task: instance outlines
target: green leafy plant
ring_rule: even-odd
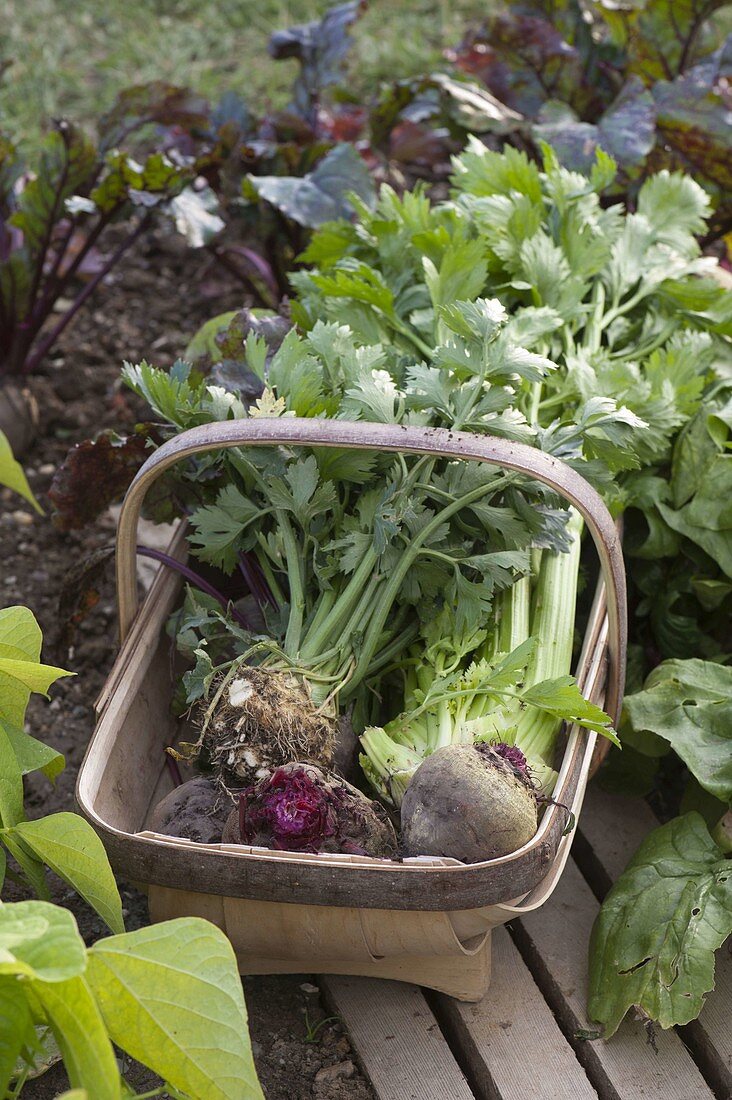
[[[248,657],[266,673],[273,729],[260,735],[262,760],[273,760],[271,746],[287,740],[281,722],[306,758],[325,758],[330,724],[342,708],[353,706],[356,726],[361,727],[381,695],[380,674],[414,666],[421,693],[417,712],[398,720],[409,742],[418,716],[466,689],[462,677],[472,678],[472,696],[447,728],[438,715],[444,742],[426,740],[421,753],[466,736],[515,740],[521,714],[546,716],[534,729],[529,756],[535,770],[550,769],[561,718],[570,718],[609,734],[607,716],[587,705],[567,675],[571,658],[573,598],[577,572],[577,554],[562,553],[574,543],[568,514],[548,501],[537,487],[507,473],[420,461],[317,449],[312,452],[227,452],[207,465],[205,485],[189,470],[178,490],[211,500],[190,513],[192,554],[231,575],[245,557],[261,578],[275,610],[265,609],[266,635],[229,628],[239,653],[219,658],[221,610],[202,616],[199,599],[176,629],[197,666],[185,678],[188,704],[204,696],[211,702],[193,757],[205,746],[228,774],[246,780],[255,738],[249,738],[240,762],[208,743],[217,727],[216,706]],[[181,363],[170,375],[143,364],[125,369],[125,380],[149,402],[156,417],[182,429],[209,420],[249,416],[317,415],[391,423],[446,424],[530,439],[535,435],[522,410],[534,384],[553,367],[548,360],[517,346],[499,302],[454,302],[442,314],[446,341],[431,353],[432,366],[412,364],[388,346],[361,347],[345,324],[316,324],[306,339],[290,331],[272,353],[263,337],[248,333],[245,364],[259,376],[263,394],[249,410],[236,395],[196,377]],[[528,620],[498,637],[491,613],[500,592],[531,572],[527,545],[533,540],[550,550],[533,580],[553,593],[531,636]],[[397,802],[397,747],[378,749],[379,733],[371,729],[364,737],[369,775],[380,791]],[[621,453],[623,435],[638,423],[607,401],[602,416],[588,421],[606,442],[605,457]],[[583,464],[584,425],[574,425],[577,463]],[[287,701],[293,674],[305,685],[301,698]],[[568,562],[567,581],[564,586],[551,579],[559,562]],[[515,701],[498,719],[497,702],[509,696]],[[552,618],[562,608],[561,644]],[[422,757],[411,740],[412,771]],[[534,516],[528,499],[541,502]]]
[[[86,948],[70,912],[42,900],[0,904],[0,1017],[4,1022],[0,1042],[0,1096],[18,1097],[49,1032],[54,1037],[72,1086],[99,1100],[115,1100],[136,1095],[124,1081],[115,1054],[115,1045],[160,1075],[166,1084],[145,1096],[167,1093],[183,1100],[261,1100],[263,1094],[257,1080],[248,1039],[246,1008],[233,950],[221,930],[199,918],[182,918],[100,940]]]
[[[603,474],[603,444],[595,452],[599,465],[585,467],[614,509],[625,511],[625,552],[635,562],[630,576],[638,618],[636,641],[664,656],[687,656],[690,644],[707,657],[723,652],[731,589],[726,512],[716,505],[728,474],[729,386],[725,376],[731,356],[732,296],[715,278],[716,261],[702,256],[694,236],[703,234],[710,211],[708,197],[691,178],[663,171],[642,184],[634,212],[599,201],[614,179],[614,165],[600,149],[589,179],[562,167],[547,148],[543,169],[515,149],[496,154],[475,140],[455,162],[453,201],[432,205],[419,192],[400,198],[383,187],[375,211],[360,207],[358,224],[335,223],[317,232],[303,258],[315,266],[292,275],[299,295],[291,306],[293,318],[307,330],[316,317],[350,325],[360,341],[394,343],[405,355],[422,353],[439,340],[452,295],[499,295],[524,343],[559,365],[536,384],[524,413],[544,441],[572,460],[560,441],[571,439],[554,420],[569,412],[579,422],[579,409],[593,398],[610,400],[647,424]],[[591,441],[594,410],[585,425]]]
[[[67,121],[56,122],[33,164],[25,164],[20,151],[5,137],[0,138],[0,379],[31,373],[119,259],[148,228],[156,211],[165,210],[194,243],[200,243],[221,224],[207,209],[208,194],[192,188],[192,167],[159,151],[148,153],[140,163],[120,148],[121,143],[153,122],[171,124],[194,118],[197,104],[186,92],[158,83],[126,93],[101,120],[97,142]],[[110,228],[125,219],[125,228],[108,254],[101,255],[98,248],[111,239]],[[57,315],[59,300],[65,304]]]
[[[480,79],[499,101],[522,117],[513,137],[532,143],[548,140],[565,166],[588,173],[598,147],[613,157],[621,170],[617,186],[637,190],[637,181],[662,168],[689,170],[720,202],[707,232],[710,237],[725,234],[732,223],[725,90],[732,60],[731,39],[724,40],[724,18],[730,7],[723,0],[675,5],[666,0],[646,0],[642,4],[621,6],[601,0],[586,3],[570,0],[549,4],[539,0],[529,0],[502,8],[467,36],[451,56],[460,70]]]
[[[700,1013],[706,994],[714,988],[714,953],[732,932],[732,867],[728,820],[732,796],[730,752],[732,745],[732,668],[694,658],[664,661],[651,672],[642,689],[626,697],[621,733],[623,742],[651,761],[673,750],[689,769],[690,777],[682,807],[697,804],[704,812],[689,811],[654,830],[645,840],[604,901],[592,932],[589,1011],[611,1036],[631,1006],[665,1027],[687,1023]]]
[[[22,606],[0,609],[0,890],[8,878],[42,899],[0,904],[0,1096],[19,1097],[28,1078],[50,1064],[45,1048],[52,1035],[73,1086],[88,1090],[88,1096],[118,1098],[134,1095],[121,1077],[113,1043],[164,1078],[168,1092],[184,1100],[207,1100],[212,1097],[252,1100],[261,1098],[248,1038],[246,1010],[234,954],[224,935],[210,923],[192,917],[125,933],[120,896],[103,845],[90,825],[75,813],[61,812],[27,821],[23,805],[23,776],[39,770],[53,781],[65,766],[62,756],[24,730],[25,711],[32,692],[44,693],[65,671],[40,663],[41,632],[31,612]],[[114,934],[86,949],[71,913],[51,903],[45,867],[64,879],[100,916]]]

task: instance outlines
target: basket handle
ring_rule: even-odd
[[[274,419],[249,418],[202,425],[186,431],[162,444],[144,463],[128,489],[120,513],[116,545],[117,598],[121,641],[127,637],[138,609],[136,566],[137,525],[144,497],[154,481],[179,460],[210,450],[242,446],[300,445],[424,454],[447,458],[483,461],[534,477],[566,498],[581,514],[595,543],[607,592],[609,669],[605,706],[614,723],[618,719],[622,702],[627,644],[627,604],[625,575],[619,534],[601,497],[577,472],[563,462],[535,448],[498,437],[404,425],[286,417]]]

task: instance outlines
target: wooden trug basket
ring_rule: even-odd
[[[234,946],[242,974],[287,972],[359,974],[410,981],[471,1001],[482,999],[490,981],[490,929],[542,904],[552,892],[568,856],[573,834],[564,835],[566,810],[553,805],[545,811],[536,836],[521,849],[502,858],[470,865],[433,857],[395,861],[337,854],[300,854],[239,845],[202,844],[145,830],[152,807],[173,788],[163,749],[177,737],[177,724],[170,711],[173,678],[170,641],[163,628],[179,597],[181,581],[177,573],[161,568],[138,614],[135,558],[136,532],[142,501],[151,484],[178,460],[212,449],[249,446],[320,446],[411,453],[487,462],[530,476],[556,490],[582,513],[600,558],[601,576],[576,673],[582,692],[617,719],[621,705],[626,653],[626,593],[620,537],[600,496],[570,467],[538,450],[494,437],[407,426],[289,418],[256,418],[196,427],[165,443],[148,459],[131,485],[121,511],[117,540],[117,590],[122,647],[97,705],[98,722],[78,777],[77,800],[82,811],[99,833],[117,873],[147,887],[152,920],[197,914],[222,927]],[[592,732],[570,728],[554,798],[578,816],[593,761],[603,749]],[[180,527],[170,549],[181,561],[186,555],[185,532]]]

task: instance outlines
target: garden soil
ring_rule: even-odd
[[[53,472],[72,445],[107,427],[123,432],[144,416],[142,404],[119,384],[121,362],[146,358],[157,365],[171,365],[202,321],[243,304],[241,288],[204,253],[190,253],[178,237],[162,231],[124,259],[69,328],[29,386],[39,405],[41,420],[39,439],[22,460],[32,487],[44,507]],[[59,617],[59,598],[69,569],[95,550],[111,545],[114,527],[109,517],[80,532],[61,533],[48,516],[38,518],[20,498],[0,489],[0,606],[23,604],[31,607],[44,633],[43,659],[76,673],[51,689],[52,700],[34,699],[28,711],[29,731],[65,755],[66,768],[53,787],[41,776],[27,779],[27,808],[30,818],[73,808],[76,775],[94,726],[93,706],[115,655],[116,618],[111,577],[101,584],[99,601],[71,639]],[[244,979],[255,1059],[267,1100],[369,1100],[375,1095],[363,1075],[339,1020],[329,1017],[311,977],[298,975]],[[107,933],[99,920],[59,879],[52,883],[53,900],[72,909],[87,943]],[[51,1100],[67,1086],[60,1065],[27,1084],[22,1095],[30,1100]],[[132,929],[148,922],[145,897],[122,882],[121,891],[127,928]],[[144,1067],[124,1062],[125,1075],[139,1092],[159,1084]]]

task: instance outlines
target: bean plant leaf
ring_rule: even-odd
[[[121,1100],[120,1076],[113,1048],[93,994],[84,976],[80,975],[54,984],[37,981],[31,984],[32,997],[38,1002],[52,1029],[62,1055],[65,1068],[72,1086],[86,1089],[97,1100]]]
[[[32,505],[39,514],[43,514],[43,510],[32,491],[22,467],[14,458],[6,435],[0,429],[0,486],[4,486],[17,493]]]
[[[58,983],[82,974],[86,965],[86,950],[72,914],[64,909],[44,901],[33,900],[0,905],[0,975],[22,975],[46,983]]]
[[[32,691],[46,694],[50,686],[58,679],[72,674],[55,667],[41,664],[39,660],[42,640],[40,628],[31,611],[23,606],[11,606],[0,610],[0,720],[11,726],[22,728],[28,701]]]
[[[23,774],[19,765],[4,722],[0,721],[0,822],[4,828],[13,826],[24,818],[24,805]]]
[[[22,729],[18,728],[6,723],[0,722],[0,726],[8,740],[16,759],[21,775],[26,775],[36,771],[42,771],[50,781],[54,781],[63,770],[65,765],[64,756],[49,745],[33,737]]]
[[[0,1095],[5,1096],[21,1051],[26,1044],[32,1031],[31,1017],[24,986],[14,976],[4,975],[0,977]]]
[[[263,1100],[250,1049],[246,1009],[235,956],[226,936],[211,924],[198,918],[181,918],[97,942],[89,951],[87,978],[97,1000],[112,1040],[130,1055],[142,1062],[179,1090],[207,1100]]]
[[[95,910],[115,934],[125,932],[120,895],[102,842],[89,823],[75,813],[61,812],[37,820],[21,822],[13,830],[14,836],[82,896]]]
[[[249,177],[249,183],[258,196],[275,207],[292,220],[307,228],[314,228],[341,217],[352,217],[352,208],[348,195],[354,193],[367,204],[373,201],[373,184],[364,161],[351,145],[341,144],[333,148],[310,173],[303,177],[271,176]]]
[[[709,661],[691,659],[664,661],[654,669],[644,684],[643,690],[626,698],[623,710],[633,731],[648,731],[667,741],[684,762],[703,788],[723,802],[732,803],[732,668]]]
[[[636,1006],[664,1028],[687,1023],[699,1016],[706,994],[714,988],[714,952],[732,931],[732,868],[711,838],[700,814],[691,812],[654,830],[645,840],[604,901],[591,935],[589,1016],[604,1026],[606,1038],[614,1033],[629,1009]]]

